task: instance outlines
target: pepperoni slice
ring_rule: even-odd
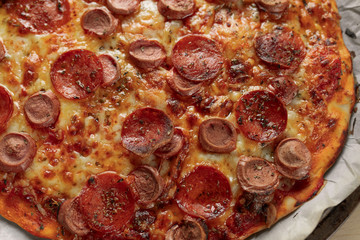
[[[64,202],[59,209],[58,218],[59,223],[66,228],[70,232],[79,236],[83,236],[87,235],[90,231],[90,230],[84,218],[79,209],[79,201],[78,197],[73,199],[69,199]]]
[[[98,57],[93,52],[86,50],[72,50],[62,54],[55,62],[52,67],[50,75],[52,83],[57,92],[67,99],[83,99],[89,97],[98,87],[102,83],[104,78],[102,65]]]
[[[90,228],[100,232],[108,232],[120,230],[129,222],[134,212],[134,200],[128,184],[124,179],[114,172],[108,171],[109,172],[104,172],[89,178],[86,186],[82,190],[79,196],[79,202],[80,210],[85,217]]]
[[[39,92],[33,95],[25,102],[24,106],[24,110],[27,121],[35,128],[44,128],[49,127],[54,125],[57,120],[60,113],[60,103],[56,95],[51,91],[44,92]]]
[[[171,141],[164,146],[156,150],[154,154],[159,157],[164,158],[169,158],[177,155],[183,147],[185,143],[185,137],[181,129],[175,128],[173,137],[172,137]]]
[[[236,109],[236,116],[239,127],[243,134],[249,139],[260,142],[268,142],[273,140],[283,133],[287,124],[287,111],[283,104],[274,94],[267,91],[257,90],[248,93],[242,96],[242,97],[238,102]]]
[[[232,194],[229,182],[222,172],[210,166],[198,166],[187,176],[180,182],[178,191],[175,197],[177,203],[180,209],[193,216],[200,217],[207,219],[212,219],[218,217],[228,208],[232,197]]]
[[[264,35],[258,35],[255,39],[255,49],[257,54],[260,59],[271,65],[284,69],[290,69],[291,71],[295,71],[303,60],[306,54],[305,51],[305,47],[303,42],[299,35],[287,28],[279,27],[272,32]]]
[[[107,0],[107,6],[109,9],[111,11],[116,14],[127,15],[128,15],[135,12],[139,7],[140,3],[140,0]]]
[[[148,204],[157,200],[161,194],[163,190],[163,181],[159,173],[155,168],[145,165],[140,167],[139,167],[130,173],[129,177],[130,179],[131,185],[138,199],[137,202],[140,204]]]
[[[10,119],[13,113],[14,106],[12,97],[9,91],[4,87],[0,85],[0,110],[1,108],[0,115],[0,126],[3,127],[5,126]]]
[[[157,149],[164,146],[171,141],[174,131],[174,127],[172,122],[168,116],[162,111],[157,109],[151,108],[143,108],[135,111],[128,116],[125,120],[123,124],[122,131],[122,143],[125,148],[134,153],[140,156],[145,157],[150,155]]]
[[[223,58],[220,50],[215,41],[203,36],[199,35],[188,35],[179,40],[175,45],[172,54],[172,62],[174,66],[180,75],[190,80],[197,81],[203,81],[215,78],[219,73],[222,67],[223,63]]]
[[[158,67],[165,61],[166,57],[166,53],[164,47],[158,42],[154,40],[139,39],[131,43],[129,49],[129,54],[131,59],[135,64],[138,67],[144,70],[145,71],[150,71]]]
[[[32,163],[37,151],[36,143],[31,136],[26,133],[8,133],[0,142],[0,170],[6,172],[22,172],[26,170],[30,165]]]
[[[11,14],[13,19],[11,22],[15,26],[20,25],[20,33],[36,33],[40,34],[44,33],[53,32],[58,28],[67,23],[70,19],[70,6],[68,0],[51,0],[53,1],[45,0],[21,0],[17,1],[8,1],[5,5],[7,11]]]
[[[100,37],[107,36],[111,34],[115,31],[118,24],[118,20],[105,8],[94,8],[86,11],[82,16],[81,21],[81,25],[85,32],[87,33],[96,35]]]
[[[175,19],[183,19],[193,14],[195,10],[195,4],[194,0],[159,0],[158,3],[158,9],[160,13],[168,19],[172,20]]]
[[[271,81],[271,82],[267,88],[268,88],[268,90],[275,94],[285,105],[288,105],[296,96],[298,92],[298,88],[296,84],[291,80],[287,77],[278,77]]]
[[[254,193],[264,195],[268,195],[274,192],[279,183],[279,178],[276,169],[272,164],[265,160],[261,158],[241,156],[237,168],[237,178],[241,185],[244,190],[250,193]]]
[[[206,234],[202,226],[197,222],[193,220],[185,220],[178,224],[177,224],[170,228],[167,232],[165,238],[165,240],[206,240],[207,238]]]
[[[113,85],[114,83],[120,79],[120,67],[115,58],[110,55],[107,54],[103,54],[99,56],[99,59],[102,65],[104,74],[104,81],[102,85],[102,87],[107,87]]]
[[[6,49],[2,41],[0,41],[0,62],[5,58],[6,54]]]
[[[213,118],[206,120],[201,123],[199,129],[199,141],[203,149],[210,152],[223,153],[227,153],[231,152],[236,149],[237,133],[235,128],[233,124],[225,119],[217,118]]]
[[[259,8],[270,13],[281,14],[287,9],[289,5],[289,1],[287,0],[258,0],[256,2]]]
[[[298,139],[294,138],[287,138],[280,142],[276,149],[274,157],[279,172],[290,179],[301,180],[307,177],[310,169],[311,159],[311,153],[304,143]]]
[[[171,89],[177,93],[181,96],[185,97],[189,97],[192,96],[198,92],[199,92],[204,83],[200,82],[193,82],[186,79],[180,76],[176,71],[177,70],[172,69],[170,75],[167,79],[167,82]]]

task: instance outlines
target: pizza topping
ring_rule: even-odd
[[[260,9],[272,13],[278,13],[276,14],[282,13],[287,9],[289,5],[289,1],[287,0],[259,0],[256,2]]]
[[[0,62],[4,59],[6,54],[6,50],[5,46],[1,40],[0,43]]]
[[[25,33],[38,33],[38,34],[55,31],[56,29],[65,24],[70,20],[70,6],[68,0],[56,0],[52,1],[44,0],[22,0],[18,1],[8,1],[5,5],[7,11],[11,13],[15,19],[10,22],[15,26],[21,25],[20,32]]]
[[[293,179],[300,180],[306,178],[308,174],[310,169],[311,159],[311,154],[309,150],[303,142],[298,139],[294,138],[287,138],[280,142],[276,149],[274,157],[279,172],[288,178]]]
[[[243,95],[241,99],[238,102],[236,109],[236,116],[239,127],[243,134],[249,139],[260,142],[268,142],[273,140],[283,133],[287,124],[287,111],[282,102],[271,92],[260,90],[256,90]]]
[[[61,94],[65,98],[74,100],[88,98],[103,82],[104,76],[101,62],[97,56],[93,52],[86,50],[72,50],[62,54],[55,62],[52,67],[50,75],[52,83],[57,92]]]
[[[172,122],[168,116],[162,111],[157,109],[151,108],[143,108],[135,111],[128,116],[125,120],[123,124],[122,131],[122,143],[125,148],[134,153],[140,156],[144,157],[148,156],[154,152],[155,150],[164,146],[171,141],[174,131],[174,127]]]
[[[94,34],[100,37],[105,36],[107,36],[113,33],[116,29],[118,22],[118,20],[105,8],[94,8],[86,11],[83,15],[81,19],[81,25],[85,32],[90,34]]]
[[[26,170],[30,165],[32,163],[37,151],[37,147],[35,142],[31,136],[26,133],[9,133],[3,137],[3,138],[0,142],[0,171],[9,172],[22,172]]]
[[[274,166],[269,162],[261,158],[241,156],[237,168],[237,177],[239,182],[244,190],[250,193],[254,193],[263,195],[273,193],[279,183],[279,179],[278,174]]]
[[[178,224],[177,224],[171,227],[167,232],[165,238],[165,240],[206,240],[207,238],[206,234],[202,226],[197,222],[193,220],[185,220]]]
[[[116,14],[127,15],[128,15],[135,12],[139,7],[140,3],[140,0],[107,0],[107,6],[109,9],[111,11]]]
[[[59,209],[58,218],[59,223],[66,228],[70,232],[79,236],[83,236],[87,235],[90,231],[90,230],[84,218],[79,209],[79,201],[78,197],[73,199],[69,199],[64,202]]]
[[[257,54],[259,58],[269,64],[277,67],[283,69],[289,69],[295,71],[303,60],[306,54],[305,51],[305,46],[302,40],[299,35],[287,28],[278,27],[275,31],[264,35],[258,35],[255,39],[255,49]]]
[[[179,208],[190,215],[207,219],[212,219],[221,215],[229,206],[232,194],[229,182],[222,172],[210,166],[198,166],[180,182],[175,198]]]
[[[296,97],[298,90],[298,88],[296,84],[291,80],[287,77],[278,77],[271,81],[271,82],[267,88],[268,88],[268,90],[275,94],[285,105],[287,105]]]
[[[275,223],[277,215],[277,210],[274,204],[268,204],[266,207],[265,215],[266,219],[266,223],[268,227],[272,226]]]
[[[159,0],[158,3],[158,9],[161,14],[167,18],[172,20],[175,19],[183,19],[193,14],[195,10],[195,4],[194,0]]]
[[[159,173],[155,168],[148,166],[144,165],[139,167],[130,173],[129,177],[130,179],[131,185],[138,200],[136,201],[140,204],[148,204],[152,202],[156,201],[161,194],[163,190],[163,181]]]
[[[178,41],[175,45],[172,54],[172,62],[178,73],[185,78],[190,80],[197,81],[203,81],[215,78],[219,73],[222,67],[223,63],[223,58],[220,50],[215,41],[203,36],[199,35],[187,35]]]
[[[178,154],[183,147],[185,142],[185,138],[183,133],[179,128],[175,128],[173,137],[172,137],[171,141],[164,146],[156,150],[154,154],[159,157],[164,158],[169,158],[174,156]]]
[[[14,108],[13,99],[9,91],[4,87],[0,85],[0,110],[1,108],[0,115],[0,128],[4,127],[10,119],[13,113]]]
[[[107,54],[103,54],[99,56],[99,59],[102,65],[103,69],[104,77],[104,81],[102,85],[102,87],[107,87],[113,85],[115,82],[119,80],[120,76],[120,67],[115,58],[110,55]]]
[[[158,67],[165,61],[166,57],[166,53],[164,47],[158,42],[154,40],[139,39],[131,43],[129,49],[129,54],[131,59],[135,64],[138,67],[144,70],[145,71],[150,71]]]
[[[236,149],[237,133],[235,128],[233,124],[227,120],[219,118],[212,118],[207,120],[206,120],[201,123],[199,129],[199,141],[203,149],[210,152],[223,153],[228,153]]]
[[[49,127],[54,125],[57,120],[60,113],[60,103],[56,95],[51,91],[44,92],[39,92],[33,95],[25,102],[24,107],[24,111],[27,121],[35,128],[44,128]]]
[[[180,95],[186,97],[192,96],[200,90],[203,85],[201,82],[193,82],[186,79],[181,76],[177,73],[175,69],[172,69],[171,72],[170,76],[167,78],[167,82],[171,89]]]
[[[79,202],[80,210],[85,217],[88,224],[91,229],[101,232],[108,232],[120,230],[127,224],[133,215],[135,206],[133,197],[129,186],[127,182],[117,174],[114,172],[108,171],[92,176],[88,180],[87,185],[82,190],[79,196]]]

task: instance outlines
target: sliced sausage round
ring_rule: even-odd
[[[145,157],[150,155],[157,149],[164,146],[171,141],[174,131],[174,127],[172,122],[170,118],[162,111],[157,109],[151,108],[143,108],[135,111],[127,116],[123,124],[121,136],[122,136],[122,143],[125,148],[134,153],[140,156]]]
[[[140,3],[140,0],[108,0],[106,1],[108,9],[111,11],[116,14],[127,15],[128,15],[135,12],[139,7]]]
[[[164,47],[158,42],[154,40],[139,39],[131,43],[129,49],[129,54],[131,59],[135,64],[138,67],[144,70],[145,71],[150,71],[158,67],[165,61],[166,57],[166,53]]]
[[[207,238],[206,234],[202,226],[197,222],[193,220],[185,220],[180,223],[181,224],[176,224],[169,229],[166,234],[165,239],[166,240],[206,240]]]
[[[282,13],[287,9],[289,5],[289,1],[287,0],[257,0],[256,2],[260,9],[272,13]]]
[[[120,79],[120,73],[121,75],[120,68],[120,67],[115,58],[110,55],[106,54],[103,54],[99,56],[99,59],[102,65],[104,74],[104,81],[102,85],[102,87],[107,87],[112,85],[117,81]]]
[[[240,130],[249,139],[260,142],[268,142],[273,140],[283,133],[286,128],[287,122],[287,111],[284,105],[273,93],[262,90],[256,90],[243,95],[237,104],[235,113]]]
[[[86,50],[78,50],[71,50],[62,54],[54,63],[51,69],[50,75],[52,83],[56,91],[64,97],[73,100],[83,99],[89,97],[103,82],[104,77],[103,70],[100,60],[93,52]]]
[[[272,80],[267,88],[268,88],[269,91],[273,93],[286,105],[290,104],[290,103],[296,96],[298,92],[298,88],[296,84],[290,79],[287,77],[279,77]]]
[[[196,82],[190,81],[184,78],[177,73],[175,69],[172,69],[170,74],[167,78],[167,82],[171,89],[175,92],[181,96],[185,97],[189,97],[194,95],[195,93],[199,92],[204,83],[200,82]]]
[[[137,202],[140,204],[148,204],[156,201],[161,194],[163,190],[163,181],[159,173],[155,168],[145,165],[137,168],[131,172],[129,176],[130,180],[129,181],[131,185],[134,190],[135,196],[137,196]]]
[[[3,138],[0,142],[0,171],[9,172],[22,172],[26,170],[30,165],[32,163],[37,151],[37,147],[35,142],[33,138],[29,134],[25,133],[9,133],[3,137]]]
[[[227,153],[231,152],[236,149],[237,133],[235,128],[233,124],[227,120],[219,118],[212,118],[202,122],[199,127],[199,141],[203,149],[210,152],[223,153]]]
[[[277,209],[274,204],[271,204],[271,203],[266,206],[265,216],[266,218],[266,223],[268,227],[272,226],[275,222],[277,217]]]
[[[44,128],[49,127],[54,125],[58,119],[60,112],[60,103],[56,95],[51,91],[44,92],[39,92],[33,95],[27,99],[24,105],[24,110],[27,121],[35,128]]]
[[[226,211],[230,204],[232,198],[232,194],[229,181],[223,173],[213,167],[207,166],[198,166],[180,182],[177,193],[175,197],[177,204],[181,210],[190,215],[207,219],[213,219],[219,216]]]
[[[173,137],[172,137],[171,141],[164,146],[158,149],[154,152],[155,155],[162,158],[169,158],[174,156],[178,154],[183,147],[185,143],[185,137],[181,129],[175,128]]]
[[[6,54],[6,50],[5,46],[1,40],[0,43],[0,62],[5,58]]]
[[[172,20],[175,19],[183,19],[193,14],[195,10],[195,4],[194,0],[159,0],[158,3],[158,9],[160,13],[168,19]]]
[[[68,230],[68,231],[81,237],[87,235],[90,231],[89,227],[79,209],[79,201],[78,197],[73,199],[69,199],[64,202],[61,206],[59,210],[58,217],[58,222]]]
[[[81,21],[81,25],[85,32],[87,33],[96,35],[100,37],[107,36],[113,33],[116,29],[118,24],[118,20],[105,8],[94,8],[86,11],[82,16]]]
[[[194,81],[203,81],[215,78],[219,73],[221,69],[223,64],[223,60],[222,53],[219,48],[217,43],[213,40],[201,35],[187,35],[178,41],[175,45],[172,52],[172,62],[178,73],[185,78]]]
[[[244,190],[250,193],[260,194],[262,195],[266,194],[270,194],[274,192],[279,183],[279,176],[274,165],[264,159],[260,158],[253,157],[241,156],[237,168],[237,177],[239,182]]]
[[[311,166],[311,153],[307,147],[303,142],[298,139],[294,138],[287,138],[280,142],[275,151],[275,155],[274,156],[278,171],[286,177],[292,179],[299,180],[303,179],[307,177]]]
[[[5,127],[7,123],[10,119],[13,113],[14,108],[13,99],[11,93],[4,87],[0,85],[0,110],[1,108],[0,115],[0,128],[3,127]]]
[[[87,182],[87,185],[84,187],[79,195],[79,205],[80,211],[85,217],[90,228],[99,232],[108,232],[119,231],[124,228],[133,216],[135,207],[135,203],[129,184],[115,172],[107,171],[90,177]]]

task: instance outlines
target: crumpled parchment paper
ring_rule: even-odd
[[[292,214],[280,221],[270,229],[263,232],[257,236],[250,239],[253,240],[303,240],[315,229],[321,218],[325,210],[339,204],[360,185],[360,104],[356,104],[359,110],[354,116],[350,125],[350,130],[354,130],[354,134],[350,135],[342,153],[336,163],[325,176],[327,183],[323,190],[312,200],[306,203]],[[342,16],[341,25],[346,45],[354,57],[353,59],[354,73],[356,79],[360,80],[360,0],[337,0],[340,14]],[[0,216],[0,240],[40,240],[20,228],[16,224],[9,222]],[[350,37],[344,32],[347,28],[357,35],[356,39]],[[353,120],[357,118],[354,129],[353,128]]]

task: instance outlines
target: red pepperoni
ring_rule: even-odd
[[[5,57],[6,53],[6,49],[2,41],[0,41],[0,63]]]
[[[162,111],[157,109],[151,108],[143,108],[135,111],[128,116],[125,120],[123,124],[122,131],[122,143],[125,148],[134,153],[138,155],[143,157],[148,156],[153,153],[157,149],[162,147],[171,141],[174,131],[174,127],[172,122],[168,116]]]
[[[268,142],[273,140],[283,133],[286,128],[287,122],[287,111],[283,104],[273,93],[262,90],[256,90],[248,93],[242,96],[242,98],[238,101],[236,109],[236,116],[239,127],[243,134],[249,139],[260,142]]]
[[[79,201],[80,211],[84,214],[91,229],[101,232],[110,232],[122,229],[129,221],[132,217],[134,212],[134,203],[135,201],[131,193],[129,185],[117,173],[108,171],[91,177],[89,178],[86,186],[82,190],[79,196]]]
[[[298,88],[296,84],[290,79],[287,77],[278,77],[271,81],[271,82],[267,88],[268,88],[268,90],[275,94],[285,105],[288,105],[295,98],[297,93],[298,93]]]
[[[8,1],[5,5],[7,11],[11,13],[12,17],[11,23],[15,26],[20,25],[20,32],[25,33],[38,33],[38,34],[57,31],[56,29],[65,24],[70,20],[70,6],[68,0],[19,0],[17,1]]]
[[[0,128],[4,127],[10,119],[12,115],[13,111],[13,100],[11,95],[8,90],[4,87],[0,85],[0,110],[1,108],[0,115]]]
[[[169,143],[162,147],[156,150],[154,154],[159,157],[164,158],[169,158],[174,156],[178,154],[183,147],[185,143],[185,137],[181,129],[176,128],[174,131],[174,133],[173,137]]]
[[[52,66],[50,75],[52,83],[57,92],[58,92],[64,97],[68,99],[83,99],[91,95],[104,81],[103,69],[100,60],[93,52],[86,50],[72,50],[62,54]]]
[[[172,62],[179,74],[186,78],[190,80],[197,81],[202,81],[212,79],[216,77],[219,73],[222,67],[223,63],[223,59],[222,54],[216,42],[206,37],[199,35],[188,35],[178,41],[174,47],[172,54]]]
[[[304,44],[301,38],[294,32],[287,28],[279,27],[272,32],[264,35],[260,35],[255,38],[255,49],[257,54],[260,59],[271,65],[284,69],[290,69],[291,71],[295,71],[303,60],[306,54]]]
[[[210,166],[198,166],[180,182],[178,191],[175,197],[177,203],[180,209],[193,216],[200,217],[208,219],[212,219],[217,217],[224,213],[229,206],[232,196],[230,185],[228,180],[222,172]]]

